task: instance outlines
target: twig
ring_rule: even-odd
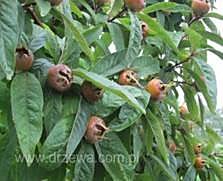
[[[31,6],[27,6],[29,7],[24,7],[27,11],[28,12],[29,12],[32,17],[32,18],[34,21],[34,23],[42,27],[44,27],[42,22],[40,20]]]
[[[189,26],[195,22],[196,21],[200,19],[202,17],[198,16],[193,17],[191,20],[190,20],[188,24]]]
[[[123,11],[120,11],[117,15],[112,18],[108,20],[108,22],[112,22],[116,19],[120,17],[124,14],[127,9],[125,6],[122,10]]]

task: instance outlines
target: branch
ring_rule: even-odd
[[[196,16],[194,17],[190,20],[188,24],[189,26],[195,22],[196,21],[202,18],[200,16]]]
[[[29,12],[31,16],[34,21],[34,23],[42,27],[43,28],[44,27],[43,24],[39,18],[36,14],[34,10],[33,9],[32,5],[30,6],[23,6],[26,11],[27,9],[28,14]]]
[[[117,15],[110,19],[108,19],[108,22],[112,22],[116,19],[120,17],[122,17],[122,15],[126,12],[127,8],[125,7],[121,10],[123,11],[120,11]]]

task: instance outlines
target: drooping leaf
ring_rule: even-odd
[[[76,181],[92,181],[94,177],[95,157],[95,152],[93,146],[93,145],[83,142],[80,149],[79,153],[77,155],[77,160],[75,165],[74,174],[74,178],[72,178]]]
[[[21,150],[26,160],[28,166],[30,166],[33,161],[34,157],[35,151],[36,146],[40,139],[42,132],[42,121],[43,111],[42,113],[43,105],[43,95],[40,83],[33,74],[29,73],[21,73],[16,75],[12,82],[11,87],[11,95],[12,115],[16,130],[17,135]]]
[[[18,35],[17,32],[19,31],[17,21],[18,17],[17,0],[10,0],[6,1],[4,0],[0,0],[0,72],[3,72],[7,79],[11,79],[13,75],[15,64],[15,52],[17,44],[18,39]],[[3,74],[1,75],[0,77],[1,79],[3,78]]]
[[[99,160],[103,165],[112,178],[114,180],[131,181],[133,178],[133,167],[132,162],[130,158],[130,156],[120,139],[115,133],[107,133],[107,135],[106,136],[110,139],[105,139],[95,144],[96,148],[99,158]],[[106,160],[109,156],[110,160]]]

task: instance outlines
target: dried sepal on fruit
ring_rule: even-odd
[[[203,16],[209,12],[210,8],[210,6],[207,0],[192,0],[192,5],[191,5],[193,12],[196,17],[200,17]]]
[[[27,71],[32,67],[33,61],[33,53],[29,50],[25,48],[17,48],[16,51],[16,70],[19,71]]]
[[[48,77],[47,81],[49,86],[60,92],[63,92],[68,90],[69,89],[70,89],[72,82],[72,72],[70,68],[66,65],[62,64],[57,64],[59,65],[53,65],[53,66],[49,68],[48,73]]]
[[[163,83],[160,79],[155,78],[151,80],[147,83],[146,88],[146,89],[150,94],[152,99],[158,101],[162,100],[166,95],[167,89],[167,85]]]
[[[199,170],[204,168],[205,164],[205,160],[200,156],[197,156],[195,159],[195,160],[194,164],[195,168]]]
[[[90,82],[88,81],[84,81],[82,85],[81,86],[81,93],[84,98],[89,102],[92,103],[96,102],[102,98],[104,93],[104,91],[102,89],[98,88]]]
[[[107,130],[108,132],[109,128],[107,128],[103,119],[99,117],[95,116],[91,116],[89,120],[85,134],[85,136],[84,136],[87,142],[93,144],[103,139],[106,132]]]
[[[145,5],[145,4],[144,0],[125,0],[125,5],[130,9],[133,11],[138,12],[144,9]]]

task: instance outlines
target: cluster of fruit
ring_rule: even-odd
[[[70,89],[72,82],[73,77],[71,69],[67,65],[61,64],[53,65],[49,68],[48,73],[47,81],[48,85],[54,89],[59,92],[64,92]],[[93,115],[89,120],[85,136],[86,140],[91,143],[94,143],[103,138],[104,134],[108,129],[102,119]],[[154,78],[146,84],[145,89],[151,96],[152,100],[157,101],[161,101],[166,95],[167,91],[170,86],[169,84],[164,84],[159,78]],[[23,47],[21,48],[17,48],[16,53],[16,71],[28,71],[32,66],[34,57],[32,52]],[[90,82],[84,81],[81,87],[81,94],[88,102],[92,103],[96,102],[103,97],[103,90],[97,87]],[[139,78],[136,72],[130,69],[127,69],[120,72],[118,82],[120,85],[124,85],[137,86],[141,88],[145,87],[139,84]],[[209,4],[204,0],[192,0],[192,9],[195,17],[202,16],[208,12],[210,8]],[[133,11],[138,12],[142,10],[145,6],[144,0],[125,0],[125,5]],[[148,25],[144,22],[142,22],[141,27],[142,33],[142,37],[145,38],[149,35],[149,29]],[[203,159],[198,155],[195,162],[195,166],[198,168],[203,168]],[[51,6],[56,6],[60,4],[63,0],[50,0]],[[185,106],[180,106],[180,114],[186,114],[188,111]],[[97,4],[103,4],[111,1],[107,0],[98,0]],[[170,146],[170,150],[176,150],[176,145]],[[196,149],[196,155],[198,152],[196,147]]]

